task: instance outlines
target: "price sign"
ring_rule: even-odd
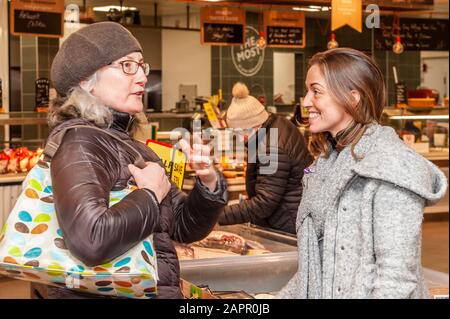
[[[161,160],[165,168],[167,173],[178,188],[182,189],[184,178],[185,168],[187,159],[184,153],[178,149],[174,149],[172,145],[167,144],[152,140],[147,140],[146,144],[152,149]]]

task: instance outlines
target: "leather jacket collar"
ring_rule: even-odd
[[[113,122],[111,126],[111,128],[129,133],[130,132],[136,117],[127,113],[112,110],[113,118]]]

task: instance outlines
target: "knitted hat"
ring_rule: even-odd
[[[239,82],[234,85],[232,90],[233,98],[226,114],[226,120],[229,127],[236,128],[246,129],[258,126],[264,123],[268,119],[269,115],[264,106],[254,97],[249,94],[249,90],[245,84]]]
[[[133,52],[142,52],[142,47],[134,36],[125,28],[119,24],[114,22],[98,22],[85,27],[73,33],[64,41],[54,59],[51,68],[51,76],[52,82],[57,92],[64,97],[69,89],[78,85],[81,81],[86,79],[101,68],[122,57]]]

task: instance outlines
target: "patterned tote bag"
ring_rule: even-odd
[[[122,255],[107,263],[93,267],[88,267],[70,253],[65,244],[56,216],[52,193],[52,187],[49,162],[41,160],[29,172],[22,185],[22,191],[16,203],[0,233],[0,274],[19,279],[72,289],[84,292],[118,297],[139,298],[152,298],[156,297],[157,275],[156,255],[153,246],[152,234],[147,238]],[[53,140],[48,143],[43,153],[50,158],[54,155],[65,133],[69,129],[78,127],[102,130],[93,126],[75,125],[64,130]],[[109,201],[110,206],[114,205],[135,189],[130,187],[119,191],[111,191]],[[145,164],[142,157],[133,147],[106,131],[102,131],[124,144],[138,156],[134,164],[141,168]]]

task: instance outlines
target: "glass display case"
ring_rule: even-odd
[[[409,146],[435,164],[442,170],[448,179],[449,177],[449,107],[427,107],[415,107],[399,108],[389,107],[385,108],[382,118],[382,124],[390,126],[394,128],[398,134]],[[425,213],[448,213],[449,195],[448,189],[445,196],[440,202],[433,206],[425,208]]]
[[[449,137],[449,109],[446,107],[423,107],[393,108],[389,107],[384,109],[382,120],[383,125],[388,125],[394,128],[402,139],[414,149],[428,158],[437,160],[437,158],[448,159]]]

